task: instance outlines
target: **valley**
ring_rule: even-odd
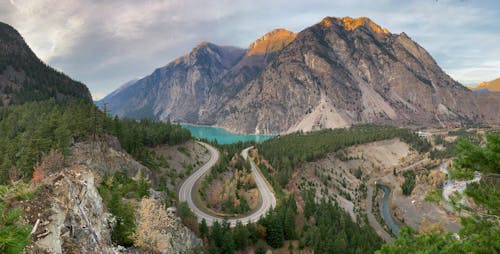
[[[244,48],[202,41],[188,53],[140,78],[133,79],[98,101],[93,101],[88,87],[45,63],[36,56],[19,32],[9,25],[0,22],[0,253],[124,253],[262,254],[323,253],[500,253],[500,125],[498,79],[482,83],[474,90],[465,87],[446,73],[426,50],[404,32],[394,33],[368,18],[334,17],[327,16],[294,32],[281,28],[271,30]],[[159,2],[149,6],[138,16],[133,9],[124,9],[125,34],[141,34],[157,17],[153,14],[143,21],[141,16],[163,4]],[[67,37],[68,42],[52,46],[46,58],[58,64],[67,61],[60,48],[76,53],[72,42],[88,38],[57,33],[43,38]],[[195,19],[189,31],[169,42],[198,39],[196,27],[215,26],[229,17],[237,21],[237,14],[221,14],[216,23]],[[166,42],[149,37],[141,52],[152,59],[165,53],[152,46]],[[123,43],[134,44],[138,38],[122,37],[124,32],[104,22],[101,27]],[[78,68],[92,72],[113,64],[119,59],[105,53],[106,62]],[[76,31],[86,24],[75,16],[64,23]],[[225,42],[236,42],[249,35],[234,32]],[[101,39],[96,32],[87,43],[99,48],[94,42]],[[214,29],[213,36],[226,33],[224,29]],[[146,23],[136,27],[135,17]],[[171,16],[168,11],[162,9],[162,16]],[[163,36],[176,34],[174,28]],[[82,51],[89,59],[94,53]],[[178,54],[180,48],[166,55]]]

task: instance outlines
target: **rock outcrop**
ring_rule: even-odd
[[[136,245],[144,249],[156,253],[187,253],[202,245],[202,241],[198,238],[186,227],[182,223],[175,213],[176,212],[175,208],[164,209],[161,205],[159,201],[152,198],[143,198],[140,203],[139,214],[139,219],[137,226]]]
[[[134,247],[125,248],[121,246],[116,246],[111,237],[113,228],[116,222],[115,218],[109,211],[98,190],[104,175],[111,175],[115,172],[124,172],[132,178],[142,176],[150,177],[153,184],[155,179],[150,170],[139,163],[121,149],[118,141],[112,137],[106,137],[98,141],[76,143],[71,148],[72,156],[65,160],[58,152],[53,152],[42,158],[42,162],[36,167],[37,175],[33,180],[38,190],[34,198],[28,201],[17,203],[24,209],[24,222],[34,226],[31,242],[27,248],[27,253],[171,253],[185,253],[195,249],[201,245],[201,241],[195,234],[182,224],[178,216],[162,206],[158,200],[151,198],[146,198],[139,202],[135,200],[126,200],[135,206],[136,229],[134,239]],[[152,191],[151,195],[161,200],[165,200],[165,193]]]
[[[26,220],[33,225],[37,225],[33,230],[32,240],[27,250],[28,253],[115,253],[111,238],[111,232],[114,221],[113,217],[107,210],[96,188],[93,173],[85,167],[76,165],[51,175],[43,180],[36,198],[24,204]]]

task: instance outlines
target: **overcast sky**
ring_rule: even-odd
[[[208,41],[218,44],[244,47],[273,28],[284,28],[297,32],[320,21],[324,16],[355,17],[365,16],[394,33],[406,32],[409,36],[429,51],[443,69],[455,79],[465,84],[471,84],[500,77],[500,1],[462,0],[393,0],[362,1],[358,0],[305,0],[301,1],[257,0],[105,0],[0,0],[0,20],[14,26],[23,36],[32,49],[41,59],[72,77],[87,84],[95,99],[99,99],[127,81],[148,75],[156,68],[164,65],[176,58],[187,53],[201,41]]]

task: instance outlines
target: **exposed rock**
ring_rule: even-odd
[[[218,46],[211,43],[203,42],[193,49],[191,53],[177,59],[166,66],[156,70],[150,75],[124,88],[119,92],[100,101],[98,104],[109,103],[108,108],[113,114],[138,118],[149,117],[164,120],[173,120],[183,122],[198,122],[199,118],[213,91],[217,90],[216,83],[244,56],[245,50],[227,46]]]
[[[29,201],[23,204],[31,209],[25,209],[26,220],[33,225],[39,220],[41,221],[33,234],[31,243],[27,249],[27,253],[115,253],[111,240],[111,232],[114,221],[113,217],[107,210],[95,186],[93,173],[87,168],[83,166],[73,166],[60,172],[51,175],[44,179],[40,187],[40,192],[34,200]]]
[[[477,103],[476,95],[446,75],[427,52],[405,34],[392,34],[376,25],[368,19],[332,18],[325,18],[322,22],[304,30],[252,81],[218,113],[217,125],[224,127],[232,131],[248,133],[284,133],[300,130],[308,131],[316,129],[348,126],[353,124],[372,123],[407,125],[459,125],[466,121],[499,122],[499,116],[483,110],[483,104]]]
[[[155,253],[185,253],[191,251],[197,247],[201,246],[202,242],[196,235],[183,225],[180,220],[175,214],[175,210],[171,209],[164,209],[161,205],[159,201],[151,198],[143,198],[141,202],[138,214],[139,219],[137,224],[135,245],[141,247],[145,250],[151,251]]]
[[[129,177],[145,176],[153,180],[152,173],[149,169],[138,162],[121,148],[120,144],[117,138],[110,136],[106,136],[104,140],[99,140],[93,141],[91,140],[74,144],[70,149],[72,154],[71,161],[73,163],[83,165],[103,176],[105,174],[112,174],[115,172],[126,172]]]

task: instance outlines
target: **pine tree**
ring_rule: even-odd
[[[201,237],[203,238],[208,237],[209,232],[208,232],[209,230],[205,219],[203,218],[199,226],[199,232]]]
[[[269,218],[270,224],[267,228],[267,231],[266,240],[269,245],[274,248],[279,248],[283,246],[284,238],[283,226],[281,222],[279,217],[275,215],[273,215]]]
[[[244,226],[242,224],[239,220],[235,228],[234,229],[234,241],[236,249],[242,249],[248,245],[249,238],[249,234],[248,229]]]

